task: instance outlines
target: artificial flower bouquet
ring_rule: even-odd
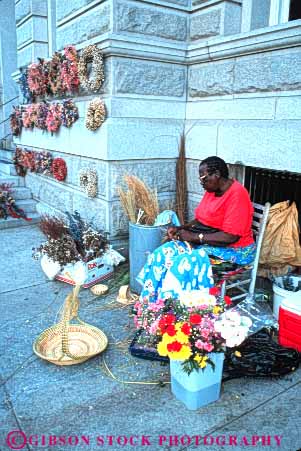
[[[244,300],[240,302],[220,315],[219,319],[215,322],[215,328],[221,335],[225,341],[226,347],[230,348],[238,346],[246,340],[250,335],[254,334],[263,328],[277,328],[277,321],[274,317],[270,308],[265,300],[263,295],[261,301],[252,296],[247,296]]]
[[[214,363],[210,357],[210,353],[217,353],[225,351],[225,340],[221,335],[220,331],[216,330],[215,324],[225,309],[226,302],[218,296],[212,294],[206,290],[197,290],[193,291],[183,291],[179,299],[159,299],[153,303],[139,300],[134,307],[136,315],[134,320],[137,328],[142,328],[145,332],[146,339],[156,345],[159,356],[166,356],[173,360],[178,360],[182,361],[183,370],[189,374],[194,370],[198,371],[206,368],[209,363],[214,369]]]

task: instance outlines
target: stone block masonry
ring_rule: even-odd
[[[127,220],[120,206],[117,189],[126,173],[140,176],[150,187],[157,187],[162,208],[175,199],[175,168],[180,134],[185,128],[190,215],[203,194],[197,179],[198,161],[210,155],[219,155],[229,162],[268,167],[272,169],[285,168],[292,171],[301,171],[300,163],[296,155],[300,155],[300,84],[300,26],[297,22],[241,34],[241,14],[245,2],[237,0],[84,0],[43,2],[31,0],[21,0],[16,4],[19,46],[18,56],[19,62],[28,63],[40,56],[47,56],[48,44],[40,41],[45,22],[49,25],[48,9],[38,12],[42,4],[57,4],[52,19],[57,50],[71,43],[79,50],[94,42],[105,52],[105,84],[98,93],[80,91],[73,99],[79,108],[80,118],[70,129],[61,128],[58,134],[52,135],[39,130],[25,131],[15,141],[25,146],[49,150],[67,160],[68,176],[64,184],[40,175],[27,175],[26,182],[40,202],[40,212],[44,208],[59,211],[78,209],[83,216],[109,231],[113,240],[124,239],[127,233]],[[106,104],[107,117],[102,127],[93,133],[85,128],[85,116],[89,100],[99,95]],[[98,194],[96,198],[89,198],[79,189],[78,174],[81,167],[94,167],[98,173]]]

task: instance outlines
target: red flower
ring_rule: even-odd
[[[173,336],[176,335],[176,330],[174,326],[175,325],[168,325],[165,330],[165,334],[166,332],[169,336]]]
[[[232,303],[232,301],[230,297],[226,295],[225,297],[224,295],[224,300],[227,305],[231,305]]]
[[[191,331],[191,327],[188,323],[184,323],[182,327],[181,326],[181,331],[186,335],[190,335]]]
[[[158,323],[158,327],[160,328],[162,333],[164,333],[166,327],[166,323],[164,318],[161,318]]]
[[[216,287],[211,287],[209,290],[209,294],[215,296],[219,295],[220,293],[220,288]]]
[[[176,318],[174,314],[169,314],[171,313],[165,315],[165,321],[167,325],[170,325],[175,323]]]
[[[179,352],[181,350],[182,346],[181,342],[175,341],[174,342],[167,344],[167,348],[168,352]]]
[[[195,324],[195,325],[200,323],[202,319],[202,316],[199,314],[191,314],[189,319],[191,324]]]

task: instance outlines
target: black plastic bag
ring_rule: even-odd
[[[228,348],[225,355],[224,368],[224,373],[223,382],[234,378],[247,377],[280,377],[296,370],[299,366],[300,354],[295,350],[290,348],[282,347],[272,339],[272,334],[268,329],[263,329],[250,336],[240,345],[234,348]]]

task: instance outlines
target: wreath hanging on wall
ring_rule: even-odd
[[[59,130],[61,123],[61,116],[62,112],[61,105],[57,103],[52,103],[54,104],[51,104],[48,110],[46,121],[47,130],[53,134]]]
[[[73,93],[77,92],[79,87],[80,82],[78,74],[78,65],[77,52],[75,46],[67,46],[64,50],[64,55],[62,58],[60,77],[62,89],[64,92],[67,91]]]
[[[55,52],[52,57],[50,61],[48,63],[48,92],[55,96],[60,95],[64,93],[64,89],[62,85],[61,77],[61,73],[62,55],[60,52]]]
[[[94,98],[89,104],[86,115],[86,128],[92,131],[96,130],[102,125],[105,120],[106,116],[106,111],[104,102],[99,98]]]
[[[21,133],[23,125],[22,118],[22,113],[20,107],[13,107],[13,111],[10,116],[10,126],[12,133],[13,136],[19,136]]]
[[[45,102],[41,102],[36,105],[36,115],[34,121],[34,126],[42,130],[47,130],[47,125],[46,123],[48,111],[48,104]]]
[[[37,63],[33,63],[28,67],[27,74],[28,87],[34,98],[36,96],[44,96],[47,92],[48,78],[46,64],[42,58],[38,58],[39,62]]]
[[[78,109],[71,99],[70,99],[63,101],[61,117],[63,126],[64,126],[68,128],[70,127],[78,120],[79,116]]]
[[[89,196],[87,197],[96,197],[98,189],[97,187],[98,183],[98,175],[96,170],[91,168],[82,168],[79,173],[79,183],[82,190],[83,191]]]
[[[24,128],[28,128],[33,129],[35,124],[37,120],[37,105],[35,104],[31,104],[25,108],[22,114],[22,120]]]
[[[80,80],[81,86],[86,90],[96,92],[99,90],[102,85],[104,80],[104,76],[103,55],[101,50],[95,45],[90,45],[84,49],[79,59],[78,66],[78,72]],[[89,62],[92,64],[91,70],[91,74],[89,74],[88,67]]]
[[[45,150],[39,152],[35,152],[35,172],[45,175],[51,175],[51,170],[53,159],[51,153]]]
[[[67,173],[67,167],[66,163],[62,158],[58,157],[59,158],[54,158],[53,163],[52,161],[51,171],[55,179],[59,181],[63,181],[66,179]]]
[[[23,167],[23,149],[16,147],[15,153],[13,157],[13,161],[17,175],[24,177],[26,177],[25,176],[27,172],[27,167],[26,169],[24,165]]]
[[[27,68],[23,69],[20,69],[21,73],[21,75],[18,81],[23,98],[22,101],[24,103],[30,103],[32,100],[32,94],[30,91],[28,84],[28,72]]]

